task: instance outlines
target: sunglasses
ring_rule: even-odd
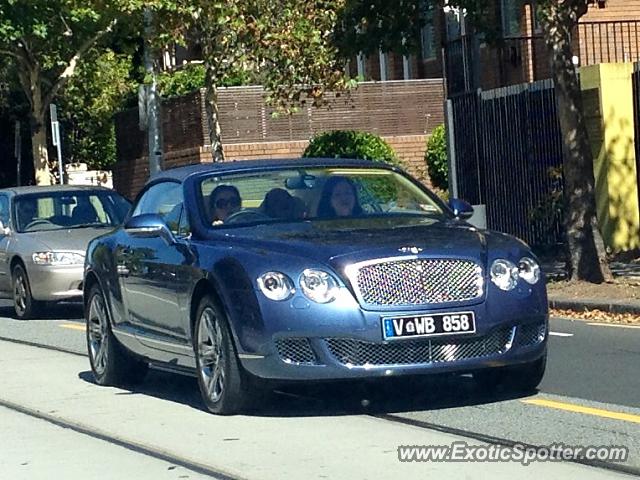
[[[237,197],[233,197],[228,199],[221,198],[215,201],[214,205],[216,206],[214,207],[221,209],[229,207],[235,208],[240,206],[241,202],[239,198]]]

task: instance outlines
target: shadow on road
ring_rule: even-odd
[[[435,376],[427,378],[416,378],[370,381],[318,383],[303,385],[290,385],[266,392],[247,415],[267,417],[300,417],[319,416],[374,415],[421,411],[427,411],[487,404],[520,398],[529,395],[506,391],[487,392],[480,389],[470,376]],[[189,377],[151,369],[145,381],[140,385],[128,388],[119,395],[139,394],[146,395],[204,410],[196,378]],[[90,371],[79,373],[79,378],[90,383],[94,383]]]
[[[81,303],[73,302],[63,302],[61,303],[47,302],[37,317],[32,320],[75,320],[82,319],[84,316],[83,307]],[[10,318],[17,319],[13,306],[11,303],[3,301],[0,305],[0,318]]]

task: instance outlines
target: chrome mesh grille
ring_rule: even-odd
[[[312,348],[307,338],[282,338],[275,341],[277,351],[282,361],[286,363],[302,365],[313,365],[317,364],[317,360]]]
[[[423,364],[449,362],[493,356],[505,353],[509,348],[513,333],[515,327],[499,329],[483,337],[463,340],[440,339],[432,340],[427,339],[400,341],[383,344],[343,338],[331,338],[325,340],[328,350],[336,361],[347,366],[382,366]]]
[[[483,280],[481,267],[472,261],[449,259],[409,259],[407,260],[396,260],[366,265],[359,268],[352,279],[353,285],[365,304],[381,306],[396,306],[434,304],[472,300],[481,296],[483,292]]]
[[[546,327],[545,323],[541,323],[537,324],[531,324],[520,326],[518,328],[516,343],[520,346],[531,346],[536,345],[542,342],[546,335]]]

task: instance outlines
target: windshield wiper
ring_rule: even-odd
[[[112,227],[113,225],[100,222],[91,222],[89,223],[85,223],[73,225],[66,227],[66,228],[70,229],[85,228],[92,227],[101,228],[105,228]]]

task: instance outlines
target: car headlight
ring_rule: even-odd
[[[56,266],[61,265],[83,265],[85,259],[84,255],[73,252],[55,251],[47,251],[43,252],[39,252],[33,253],[32,258],[33,262],[38,265],[52,265]]]
[[[490,271],[491,280],[496,286],[505,291],[512,290],[516,286],[519,275],[519,268],[512,262],[505,259],[498,259],[493,262]]]
[[[518,268],[519,270],[519,276],[528,283],[532,285],[537,283],[540,278],[540,268],[537,262],[531,258],[527,257],[523,257],[519,262]]]
[[[268,298],[275,301],[282,301],[288,299],[296,292],[292,281],[288,276],[280,272],[275,272],[273,271],[262,274],[257,280],[258,285],[263,294]]]
[[[320,270],[309,269],[304,270],[300,278],[300,286],[305,296],[316,303],[328,303],[334,300],[336,297],[338,289],[338,283],[332,275]]]

